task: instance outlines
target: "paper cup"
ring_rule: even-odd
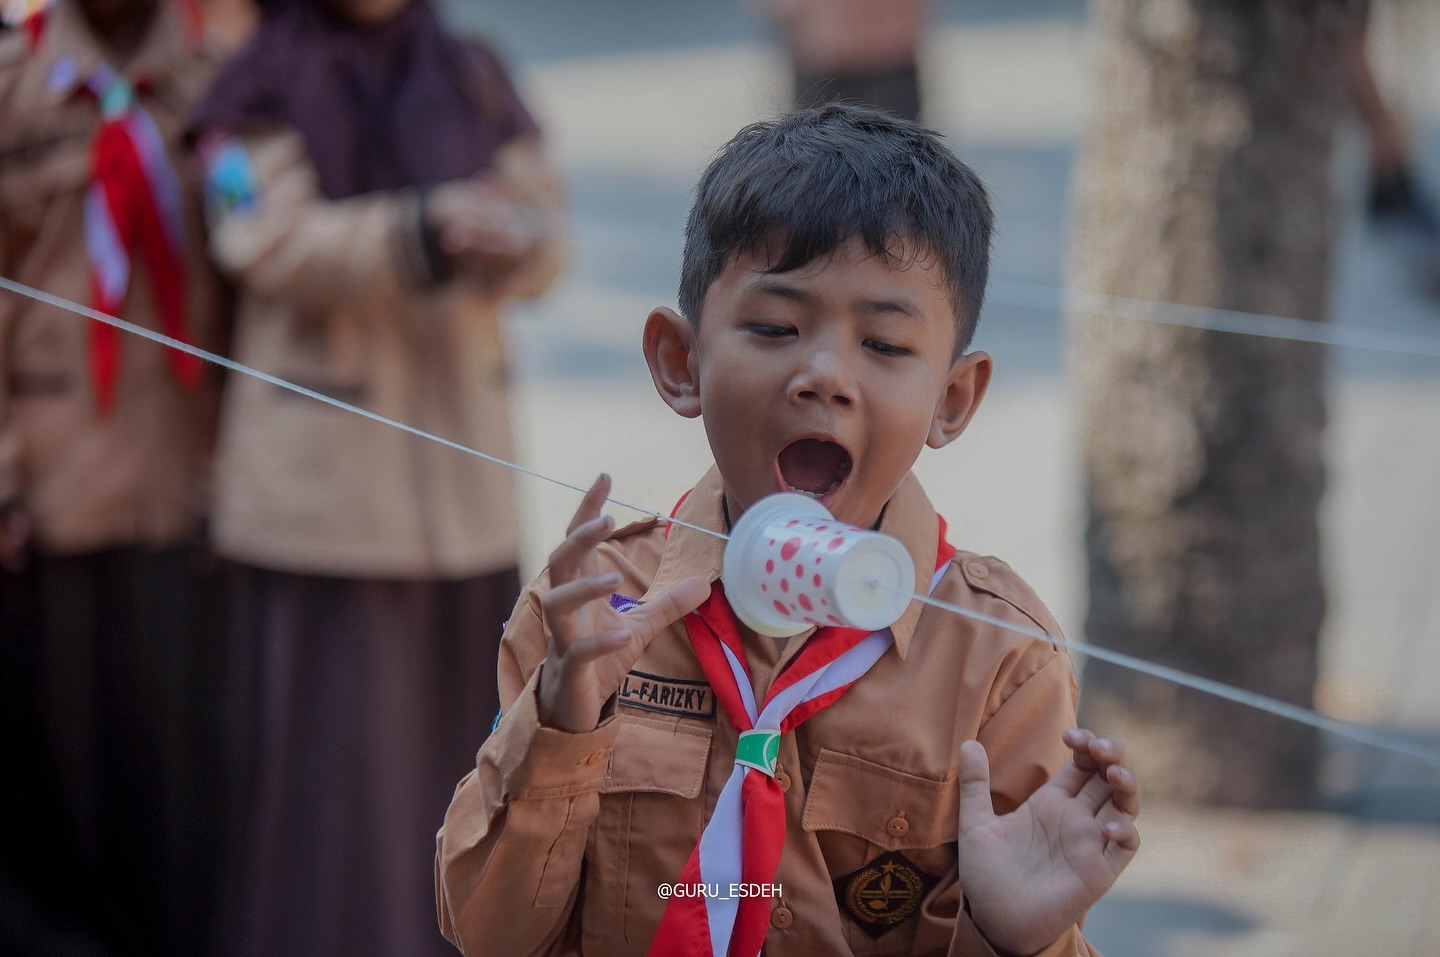
[[[897,540],[873,531],[838,523],[818,500],[794,493],[779,493],[758,501],[747,509],[733,528],[724,553],[722,576],[726,597],[739,618],[757,633],[773,637],[793,636],[813,626],[840,626],[875,631],[889,626],[903,614],[914,592],[914,567],[911,557]]]

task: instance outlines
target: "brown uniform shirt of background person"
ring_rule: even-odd
[[[322,193],[302,137],[290,128],[245,134],[260,199],[252,209],[229,212],[213,224],[212,251],[218,264],[242,286],[234,351],[237,361],[297,384],[501,458],[513,459],[509,392],[499,310],[511,297],[539,294],[559,270],[560,241],[544,241],[528,267],[496,287],[458,281],[434,287],[426,278],[418,190],[375,191],[331,202]],[[277,570],[377,579],[458,578],[513,566],[520,542],[511,472],[255,379],[232,376],[220,441],[215,523],[216,549],[230,559]],[[495,173],[552,214],[560,204],[554,181],[531,136],[502,145],[493,162]]]
[[[787,831],[764,952],[769,957],[841,953],[994,955],[967,916],[956,867],[958,820],[957,752],[962,741],[977,737],[989,753],[996,813],[1012,811],[1068,760],[1060,732],[1075,723],[1076,683],[1068,654],[1016,633],[913,603],[893,628],[895,646],[839,700],[781,739],[778,780],[786,796]],[[615,713],[591,733],[571,734],[539,726],[534,695],[547,646],[537,601],[547,584],[543,577],[523,595],[504,638],[498,672],[505,716],[479,752],[476,770],[461,782],[438,838],[437,889],[440,927],[466,954],[645,954],[665,908],[657,885],[677,881],[733,766],[737,733],[719,711],[681,623],[661,633],[648,647],[617,693]],[[689,575],[719,578],[723,541],[696,531],[648,520],[618,531],[599,551],[601,569],[622,574],[619,593],[640,599]],[[932,594],[940,599],[1058,636],[1059,628],[1034,594],[1004,562],[960,551]],[[913,475],[888,504],[880,530],[901,540],[915,560],[917,583],[932,579],[940,521]],[[782,650],[763,637],[745,645],[757,701],[804,642],[793,637]],[[677,519],[723,531],[722,482],[713,470],[680,506]],[[1088,957],[1094,953],[1074,927],[1043,952],[1048,957]]]
[[[176,381],[163,346],[120,332],[120,367],[112,410],[100,414],[91,383],[90,320],[7,292],[0,294],[0,504],[18,503],[31,519],[36,546],[57,555],[131,544],[162,546],[192,539],[208,504],[207,476],[218,396],[218,375],[207,369],[199,392],[185,391]],[[0,37],[0,275],[83,305],[91,305],[91,278],[84,240],[84,201],[91,175],[93,139],[100,125],[99,110],[82,89],[102,56],[73,5],[61,3],[53,9],[44,40],[32,53],[22,32]],[[171,163],[182,180],[190,170],[178,149],[179,131],[217,65],[212,57],[193,55],[177,17],[161,17],[124,75],[139,85],[139,98],[171,150]],[[204,256],[203,223],[195,190],[181,189],[187,198],[189,327],[192,343],[214,350],[218,337],[216,286]],[[144,263],[133,253],[128,296],[122,318],[154,328],[156,311]]]

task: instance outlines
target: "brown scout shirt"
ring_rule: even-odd
[[[0,293],[0,503],[17,502],[32,518],[37,546],[53,553],[75,553],[122,545],[166,545],[197,534],[208,497],[207,478],[220,379],[211,369],[198,393],[178,386],[163,346],[120,332],[121,363],[112,411],[98,414],[90,371],[91,320],[5,291]],[[83,305],[91,305],[90,275],[84,240],[84,195],[91,178],[91,147],[101,121],[95,103],[80,91],[104,55],[71,0],[60,0],[33,53],[21,31],[0,38],[0,275]],[[218,65],[207,50],[193,51],[169,3],[164,5],[124,76],[142,83],[138,99],[156,122],[186,196],[190,261],[188,326],[192,343],[214,350],[219,339],[216,285],[205,255],[200,199],[180,144],[182,125]],[[159,326],[145,268],[138,255],[133,255],[128,299],[122,318],[153,329]]]
[[[837,702],[780,739],[779,766],[788,822],[764,953],[769,957],[844,953],[994,955],[965,913],[957,875],[958,747],[976,737],[988,749],[997,812],[1013,810],[1069,759],[1060,734],[1075,722],[1076,683],[1069,655],[1021,635],[916,603],[892,626],[896,645]],[[538,725],[535,692],[546,645],[538,609],[543,577],[524,594],[503,639],[498,673],[505,717],[479,752],[476,770],[461,782],[437,839],[437,895],[441,930],[468,955],[645,954],[665,908],[656,886],[676,881],[733,767],[737,732],[719,713],[682,623],[655,638],[617,696],[616,714],[591,733],[570,734]],[[602,569],[622,573],[621,595],[652,596],[685,576],[720,577],[723,542],[703,533],[649,521],[618,531],[600,549]],[[1058,626],[1028,587],[1001,561],[961,552],[933,593],[939,599],[1059,635]],[[915,560],[917,583],[933,578],[939,520],[918,481],[910,475],[888,505],[880,530],[901,540]],[[804,642],[793,638],[778,655],[774,641],[749,635],[745,646],[757,701]],[[705,528],[724,529],[721,481],[713,469],[683,503],[676,517]],[[1088,945],[1074,928],[1043,952],[1048,957],[1093,957]]]
[[[499,309],[512,296],[538,295],[558,271],[561,243],[555,236],[541,243],[539,254],[499,289],[464,279],[430,286],[423,257],[417,191],[372,192],[336,201],[323,196],[300,134],[287,128],[244,136],[257,184],[255,204],[226,211],[212,226],[212,255],[241,288],[233,355],[245,365],[506,460],[513,460],[510,403]],[[460,578],[492,572],[516,564],[519,536],[511,471],[247,376],[233,375],[227,385],[217,457],[216,548],[223,555],[250,564],[293,572],[367,578]],[[559,189],[533,138],[514,139],[498,152],[494,171],[558,221]]]

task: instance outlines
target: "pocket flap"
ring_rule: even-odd
[[[801,822],[806,831],[831,830],[853,834],[885,849],[936,846],[956,841],[958,829],[958,780],[955,775],[942,781],[926,778],[826,749],[821,751],[812,775]]]
[[[619,717],[620,726],[601,793],[628,792],[657,792],[693,799],[699,796],[705,775],[712,735],[711,731],[693,730],[682,724],[658,725],[639,719]]]

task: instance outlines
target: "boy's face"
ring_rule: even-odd
[[[669,309],[655,309],[646,324],[645,351],[658,391],[678,413],[691,417],[702,414],[712,451],[725,482],[732,521],[752,503],[777,491],[800,491],[818,498],[840,521],[870,528],[924,446],[942,447],[963,431],[990,381],[991,361],[983,352],[952,359],[957,333],[955,315],[940,267],[928,256],[897,268],[895,260],[872,254],[854,237],[831,254],[787,273],[766,273],[763,255],[743,255],[731,261],[707,291],[698,328]]]

